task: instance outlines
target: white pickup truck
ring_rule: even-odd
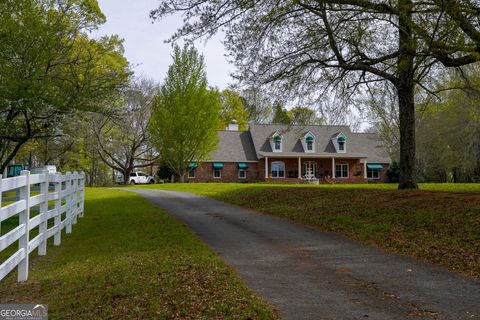
[[[131,172],[130,175],[129,180],[129,184],[154,184],[155,180],[153,176],[150,176],[142,172]],[[124,177],[121,176],[117,177],[117,183],[123,183],[123,178]]]

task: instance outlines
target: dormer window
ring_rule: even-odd
[[[274,139],[274,150],[277,151],[281,151],[282,147],[282,138],[280,136],[276,136]]]
[[[313,151],[313,145],[314,141],[313,137],[307,137],[306,140],[307,150],[309,151]]]
[[[339,151],[344,151],[345,149],[345,144],[346,138],[343,136],[341,136],[337,139],[339,147]]]
[[[300,139],[303,146],[304,151],[307,153],[311,153],[315,152],[315,136],[310,132],[309,132],[306,134]]]
[[[279,132],[275,132],[270,138],[270,142],[271,146],[273,152],[282,152],[283,150],[283,140],[282,136]]]
[[[346,153],[346,135],[341,132],[332,137],[331,139],[333,144],[335,148],[337,153]]]

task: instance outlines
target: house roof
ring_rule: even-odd
[[[382,148],[380,139],[377,134],[357,133],[353,133],[348,126],[320,125],[305,126],[289,125],[250,124],[249,131],[219,131],[219,144],[217,149],[212,155],[212,161],[235,162],[255,161],[266,156],[306,157],[366,158],[368,163],[390,163],[391,161],[384,148]],[[315,136],[315,153],[305,153],[301,140],[309,132]],[[337,153],[331,139],[339,135],[342,132],[346,137],[346,153]],[[282,152],[273,152],[270,142],[270,138],[276,133],[282,135]]]
[[[228,162],[241,162],[258,161],[253,142],[249,131],[219,131],[219,143],[217,149],[213,153],[211,157],[211,161]]]

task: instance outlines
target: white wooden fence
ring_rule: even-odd
[[[6,179],[0,179],[0,229],[2,221],[18,216],[19,223],[17,227],[0,237],[0,253],[13,244],[18,240],[18,249],[0,265],[0,281],[8,274],[18,266],[18,281],[26,281],[28,277],[29,254],[38,247],[38,255],[46,255],[48,238],[54,237],[54,246],[60,245],[62,231],[65,227],[67,234],[72,232],[72,225],[77,223],[77,216],[83,217],[84,205],[84,193],[85,177],[83,173],[72,173],[68,172],[64,175],[59,173],[52,174],[45,171],[40,174],[32,174],[28,171],[22,171],[20,176]],[[2,207],[2,192],[18,191],[19,197],[15,198],[13,203]],[[38,235],[29,240],[30,231],[38,227]],[[32,196],[31,191],[39,185],[39,193]],[[39,208],[38,214],[32,217],[34,207]]]

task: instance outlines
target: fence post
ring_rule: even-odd
[[[3,176],[0,176],[0,210],[3,205],[2,204],[2,200],[3,190],[2,188]],[[0,236],[1,234],[1,219],[0,221]]]
[[[44,181],[40,186],[40,193],[45,197],[44,201],[40,205],[40,213],[39,213],[42,217],[41,222],[39,226],[39,231],[42,235],[42,241],[39,245],[38,250],[38,255],[41,256],[46,255],[47,245],[47,233],[48,211],[49,179],[49,171],[47,170],[41,171],[45,177]]]
[[[72,232],[72,224],[71,203],[71,191],[72,187],[71,182],[72,184],[72,179],[71,172],[67,172],[66,175],[66,183],[65,181],[66,187],[66,198],[65,196],[66,202],[66,233],[69,234]]]
[[[80,193],[80,217],[84,217],[84,209],[85,191],[85,173],[83,172],[81,172],[81,176],[80,187],[81,188]]]
[[[24,258],[18,265],[18,282],[22,282],[27,280],[28,276],[29,252],[29,231],[30,210],[29,206],[30,190],[30,172],[25,170],[21,171],[21,176],[25,176],[26,181],[26,185],[20,189],[20,200],[24,200],[26,204],[25,210],[19,213],[19,225],[25,224],[25,234],[19,238],[18,243],[19,249],[23,249],[25,254]]]
[[[61,204],[61,195],[62,187],[61,176],[63,176],[59,173],[56,173],[56,175],[54,187],[55,192],[57,195],[54,206],[56,211],[54,219],[54,225],[57,229],[54,235],[54,245],[58,247],[61,243],[61,216],[60,212]]]
[[[76,224],[77,222],[78,208],[78,172],[74,172],[73,174],[73,178],[72,197],[72,208],[73,220],[73,224]]]

